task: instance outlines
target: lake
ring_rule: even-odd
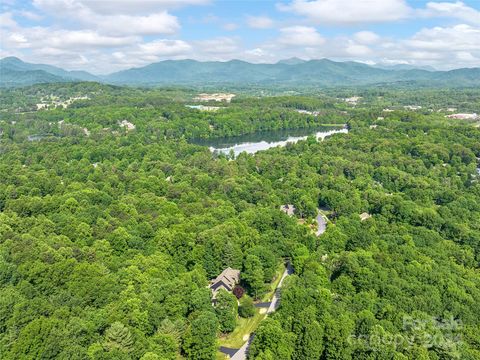
[[[243,152],[251,154],[271,148],[279,146],[283,147],[288,143],[295,143],[299,141],[307,139],[308,136],[315,136],[318,140],[322,140],[329,136],[339,133],[346,133],[349,131],[344,127],[334,127],[330,126],[311,129],[300,129],[282,130],[264,131],[240,136],[219,138],[203,140],[199,139],[191,141],[198,145],[208,146],[213,153],[218,153],[229,154],[232,150],[236,156]]]

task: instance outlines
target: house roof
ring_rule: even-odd
[[[211,288],[215,287],[215,285],[221,282],[228,286],[231,290],[240,280],[240,270],[233,269],[229,267],[225,269],[224,269],[221,274],[217,276],[218,277],[211,281]]]
[[[363,212],[363,213],[359,215],[361,220],[362,221],[366,220],[372,217],[371,216],[369,213],[365,212]]]

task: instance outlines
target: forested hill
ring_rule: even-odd
[[[169,89],[135,89],[93,84],[59,84],[1,91],[0,107],[0,356],[2,360],[35,359],[54,360],[224,360],[217,350],[226,337],[236,335],[245,325],[258,323],[248,360],[409,360],[480,360],[480,176],[477,171],[480,154],[480,132],[477,122],[445,118],[445,104],[455,104],[463,112],[480,107],[480,90],[395,92],[363,91],[356,106],[347,104],[340,93],[306,97],[240,97],[212,112],[185,107],[192,95]],[[235,158],[212,154],[208,148],[189,143],[186,138],[234,135],[261,130],[319,126],[323,120],[347,122],[350,131],[318,142],[312,137],[298,143],[250,155],[243,153]],[[251,301],[262,301],[286,258],[290,259],[295,272],[284,281],[279,310],[264,320]],[[214,307],[208,283],[228,266],[241,271],[241,293],[221,292]],[[35,111],[27,107],[46,95],[60,99],[89,95],[68,107]],[[321,207],[329,219],[325,233],[317,237],[309,226]],[[281,204],[293,204],[296,210],[292,217],[280,211]],[[419,110],[406,110],[404,104],[424,106]],[[319,114],[298,113],[297,109],[315,111]],[[135,126],[124,127],[123,120]]]
[[[102,76],[97,76],[84,72],[67,71],[53,66],[25,63],[19,59],[10,57],[0,60],[1,86],[17,86],[45,82],[78,81],[96,81],[114,84],[139,85],[179,85],[202,86],[214,85],[233,86],[245,86],[254,85],[268,87],[274,86],[309,87],[363,86],[377,84],[385,85],[406,84],[427,87],[459,87],[480,86],[480,69],[476,68],[447,71],[430,71],[422,69],[405,69],[401,67],[381,68],[355,62],[337,62],[326,59],[305,61],[298,59],[291,59],[272,64],[254,64],[237,60],[222,62],[201,62],[193,60],[169,60],[151,64],[140,68],[134,68]]]

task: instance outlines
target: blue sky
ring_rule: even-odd
[[[189,0],[34,0],[30,1],[2,0],[0,7],[0,27],[1,32],[0,57],[16,56],[26,61],[56,65],[67,69],[86,70],[96,73],[106,73],[126,68],[141,66],[161,60],[190,58],[203,61],[239,59],[252,62],[272,62],[291,57],[310,59],[325,57],[340,61],[351,60],[369,63],[428,65],[441,69],[480,66],[480,0],[460,1],[352,0],[281,0],[277,1]]]

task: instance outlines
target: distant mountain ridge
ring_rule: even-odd
[[[28,85],[38,83],[42,83],[80,81],[101,81],[100,78],[85,71],[68,71],[51,65],[27,63],[16,57],[7,57],[0,60],[0,83],[5,84],[18,85]]]
[[[224,62],[212,61],[201,62],[194,60],[165,60],[142,67],[129,69],[102,76],[97,76],[81,71],[67,71],[51,65],[31,64],[14,57],[0,59],[0,82],[2,86],[19,86],[45,82],[95,81],[112,84],[149,86],[154,85],[199,85],[246,86],[250,85],[271,86],[277,85],[294,87],[311,86],[327,87],[342,86],[355,86],[409,83],[425,86],[480,86],[480,68],[465,68],[447,71],[436,71],[430,68],[420,69],[408,65],[386,66],[374,66],[352,61],[338,62],[327,59],[313,60],[304,60],[297,58],[282,60],[274,64],[254,64],[239,60],[233,60]]]
[[[438,70],[431,66],[415,66],[407,64],[398,64],[392,65],[379,63],[371,66],[373,67],[388,70],[421,70],[432,71],[436,71]]]

